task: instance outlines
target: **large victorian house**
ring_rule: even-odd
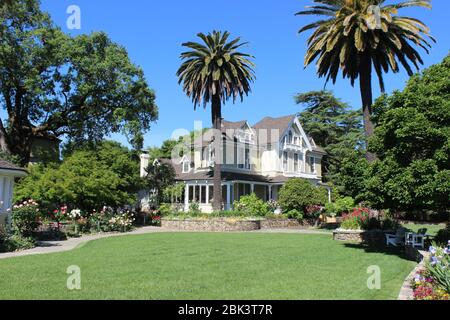
[[[223,121],[221,133],[223,141],[221,157],[223,207],[226,211],[232,209],[234,201],[239,200],[241,196],[254,193],[263,200],[277,200],[279,190],[288,179],[295,177],[306,179],[316,185],[322,185],[327,188],[322,182],[321,162],[325,152],[321,147],[315,144],[314,140],[305,133],[296,115],[277,118],[266,117],[252,126],[246,121],[233,122]],[[185,183],[184,202],[185,211],[189,209],[190,203],[197,202],[203,212],[212,212],[213,184],[213,166],[217,159],[213,139],[212,130],[208,130],[193,141],[190,154],[176,160],[160,160],[171,164],[175,169],[177,181]],[[145,169],[148,165],[150,160],[148,155],[144,154],[141,157],[141,175],[145,176]]]

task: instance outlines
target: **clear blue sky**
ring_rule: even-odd
[[[73,35],[95,31],[105,31],[116,42],[126,47],[133,62],[141,66],[144,70],[149,84],[156,92],[160,115],[159,120],[145,136],[145,147],[159,145],[162,141],[170,137],[173,131],[180,128],[192,130],[194,121],[201,120],[210,127],[210,110],[198,109],[195,113],[191,103],[178,84],[175,74],[180,63],[179,56],[182,50],[181,43],[196,39],[196,33],[210,31],[214,29],[230,31],[234,36],[240,36],[251,44],[245,50],[255,56],[257,79],[253,86],[253,91],[244,103],[228,104],[223,107],[224,118],[232,121],[246,119],[253,123],[265,116],[279,116],[296,113],[301,109],[292,101],[295,93],[323,89],[324,81],[315,75],[315,66],[303,69],[303,59],[305,52],[307,35],[297,35],[297,29],[314,19],[310,17],[297,17],[293,14],[312,2],[309,0],[188,0],[167,0],[163,1],[139,0],[118,1],[104,0],[42,0],[42,8],[50,13],[54,21],[64,30]],[[448,23],[448,15],[450,11],[450,0],[433,0],[433,10],[409,8],[399,13],[416,17],[422,20],[431,27],[431,33],[439,40],[429,55],[423,54],[426,67],[439,62],[449,53],[450,45]],[[340,79],[336,85],[328,84],[327,89],[333,90],[337,96],[356,108],[360,107],[359,87],[352,88],[347,80]],[[73,3],[81,8],[82,18],[81,31],[71,31],[66,28],[66,8]],[[385,80],[388,91],[403,88],[408,76],[403,70],[400,74],[389,74]],[[123,137],[116,135],[112,138],[121,142],[126,141]],[[379,96],[379,91],[374,81],[375,96]]]

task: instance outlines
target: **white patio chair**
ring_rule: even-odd
[[[409,245],[413,247],[414,248],[418,248],[423,249],[425,245],[425,237],[427,237],[426,233],[418,232],[420,233],[406,233],[405,238],[405,245]]]
[[[397,246],[404,243],[405,241],[405,239],[406,229],[402,228],[398,228],[396,234],[386,234],[386,244],[387,246],[391,245],[393,246]]]

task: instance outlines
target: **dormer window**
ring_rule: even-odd
[[[187,158],[185,158],[182,163],[182,173],[189,173],[191,170],[191,161]]]
[[[247,143],[251,144],[254,143],[255,137],[255,136],[250,127],[245,128],[247,129],[240,129],[236,130],[235,138],[237,138],[239,142],[243,143]]]
[[[292,131],[289,131],[288,143],[291,144],[292,144],[293,140],[293,135]]]

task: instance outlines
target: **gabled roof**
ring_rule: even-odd
[[[221,131],[225,136],[226,134],[228,139],[233,139],[235,135],[231,136],[229,135],[230,133],[235,133],[237,129],[238,130],[244,127],[247,123],[247,121],[245,120],[234,122],[223,120],[222,121],[222,127]],[[197,137],[194,141],[194,145],[197,146],[204,145],[208,145],[208,134],[211,130],[212,129],[208,129],[201,135]],[[232,131],[233,132],[228,132],[228,131]]]
[[[277,118],[266,117],[257,123],[253,126],[256,131],[263,130],[267,130],[267,141],[260,141],[260,143],[275,143],[279,141],[279,140],[292,122],[295,119],[296,115],[291,115],[287,116]],[[272,130],[277,130],[278,134],[272,136]],[[264,139],[266,135],[260,135]]]
[[[264,118],[253,126],[256,129],[279,129],[279,130],[284,132],[289,126],[296,116],[294,115],[290,115],[286,116],[277,118],[267,117]]]
[[[247,121],[245,120],[235,122],[225,121],[227,120],[222,120],[222,131],[224,131],[228,129],[233,129],[235,130],[240,129],[246,125],[247,123]]]
[[[278,143],[288,129],[293,123],[297,123],[304,138],[309,140],[306,142],[311,145],[312,151],[325,154],[326,153],[323,148],[312,143],[313,142],[312,138],[308,137],[306,133],[302,130],[301,125],[298,121],[297,116],[295,114],[276,118],[270,117],[266,117],[259,121],[254,126],[250,126],[246,120],[238,121],[234,122],[230,121],[222,120],[222,132],[225,137],[230,140],[234,140],[234,135],[236,131],[248,125],[250,129],[255,131],[258,142],[259,145],[272,144]],[[198,146],[202,145],[205,146],[209,144],[209,140],[210,128],[194,140],[194,146]]]
[[[1,159],[0,160],[0,170],[17,171],[19,171],[23,173],[27,173],[27,171],[25,169],[15,165],[8,161]]]

